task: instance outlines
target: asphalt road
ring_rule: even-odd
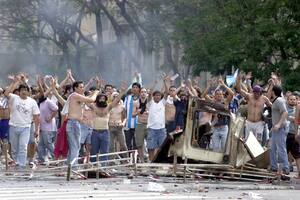
[[[275,184],[244,182],[216,181],[204,180],[189,180],[185,183],[182,182],[182,179],[166,178],[153,179],[152,177],[140,177],[132,179],[127,179],[127,177],[111,178],[106,179],[72,180],[67,182],[64,177],[52,177],[27,180],[23,178],[7,178],[0,176],[0,200],[15,200],[26,199],[31,200],[41,199],[45,200],[49,199],[61,199],[65,200],[70,199],[101,199],[122,200],[139,199],[143,200],[174,199],[178,199],[182,200],[189,199],[257,199],[300,200],[300,183],[295,182],[291,183],[279,182]]]

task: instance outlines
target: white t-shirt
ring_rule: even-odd
[[[154,100],[151,100],[149,103],[149,114],[148,119],[147,128],[156,129],[160,129],[165,128],[165,104],[166,102],[164,98],[157,103],[154,102]]]
[[[30,127],[32,122],[33,116],[33,115],[37,115],[41,113],[40,112],[37,104],[35,100],[29,97],[28,96],[25,100],[20,98],[19,96],[14,94],[10,94],[10,118],[9,125],[15,126],[18,127]]]

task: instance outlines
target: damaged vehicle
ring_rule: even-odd
[[[183,166],[187,167],[192,166],[209,173],[205,174],[213,173],[216,171],[230,172],[230,176],[233,177],[234,175],[233,171],[238,171],[242,178],[241,171],[249,173],[251,172],[249,171],[260,172],[258,178],[267,178],[274,177],[274,175],[266,170],[269,163],[269,151],[267,148],[263,148],[254,135],[251,132],[246,141],[244,138],[244,133],[245,119],[242,117],[236,117],[231,114],[229,110],[224,107],[224,105],[200,99],[196,97],[194,97],[189,100],[188,110],[186,120],[185,130],[175,131],[171,133],[157,153],[153,163],[170,163],[177,164],[184,163]],[[228,131],[224,149],[219,150],[215,150],[211,148],[214,125],[211,119],[216,118],[227,118],[228,122]],[[212,168],[217,169],[212,172]]]

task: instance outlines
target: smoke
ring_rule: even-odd
[[[60,81],[64,78],[66,69],[71,68],[76,79],[86,81],[91,77],[97,75],[102,77],[109,83],[118,86],[122,80],[126,81],[130,83],[135,73],[139,71],[142,75],[144,85],[149,86],[156,80],[161,80],[161,72],[160,67],[163,63],[163,56],[160,49],[154,49],[145,53],[141,51],[137,38],[132,30],[124,21],[120,15],[118,21],[123,30],[122,39],[123,43],[118,40],[109,19],[104,15],[102,15],[103,43],[102,55],[104,67],[98,66],[96,57],[97,53],[95,47],[88,43],[82,39],[78,42],[79,35],[75,27],[79,24],[76,20],[80,12],[82,4],[76,4],[75,1],[61,0],[46,0],[42,1],[32,0],[27,0],[28,4],[17,4],[21,1],[13,0],[24,15],[28,16],[29,21],[25,21],[16,14],[17,18],[12,20],[21,21],[15,24],[15,30],[6,32],[11,37],[1,54],[0,65],[1,70],[0,75],[0,86],[7,83],[7,74],[14,74],[20,72],[27,73],[33,85],[37,74],[48,74],[58,76]],[[89,20],[82,21],[81,27],[89,30],[83,30],[84,37],[95,43],[95,29],[96,24],[94,18],[90,16]],[[24,28],[26,23],[31,23],[30,28],[21,29],[24,33],[20,34],[20,27]],[[8,7],[13,13],[18,9],[12,7]],[[80,47],[79,52],[76,48],[77,41]],[[3,38],[0,37],[0,44],[4,43]],[[0,33],[5,32],[0,26]],[[0,13],[0,15],[4,15],[8,13]]]

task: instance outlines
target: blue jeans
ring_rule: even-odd
[[[214,127],[212,137],[211,146],[212,150],[217,151],[224,151],[225,149],[226,142],[228,133],[228,126],[226,125],[218,127]]]
[[[66,126],[67,137],[68,139],[69,150],[67,158],[67,163],[70,164],[74,159],[78,159],[79,152],[80,148],[80,139],[81,131],[80,122],[77,120],[69,119]],[[75,163],[77,163],[76,161]]]
[[[30,135],[30,128],[28,127],[20,127],[10,126],[9,140],[11,144],[11,151],[12,157],[15,161],[20,167],[24,167],[26,166],[27,154],[27,147]]]
[[[271,167],[272,170],[277,171],[278,169],[278,163],[282,163],[283,165],[282,170],[287,173],[288,171],[289,173],[289,166],[287,153],[286,148],[286,143],[287,133],[285,130],[285,128],[281,128],[277,131],[276,132],[272,130],[271,145],[270,157]],[[278,160],[277,158],[278,155]]]
[[[2,140],[7,142],[7,141],[9,137],[9,120],[7,119],[1,119],[0,122],[0,139],[2,139]]]
[[[54,157],[54,143],[55,131],[41,131],[39,136],[38,151],[38,160],[43,162],[47,160],[44,160],[49,153],[52,158]]]
[[[91,140],[92,128],[89,127],[84,124],[81,124],[81,134],[80,143],[83,144],[91,144]]]
[[[108,153],[109,152],[110,138],[109,131],[107,130],[100,130],[102,131],[97,130],[93,130],[91,138],[91,155],[96,155],[97,153],[104,154]],[[101,156],[99,160],[104,161],[108,160],[108,156]],[[91,161],[94,162],[96,161],[96,158],[91,158]]]

